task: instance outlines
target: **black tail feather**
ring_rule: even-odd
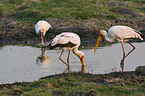
[[[135,32],[136,32],[144,39],[145,36],[139,31],[135,30]]]
[[[48,46],[50,50],[54,49],[58,47],[70,47],[71,48],[77,45],[78,44],[76,44],[69,42],[65,44],[57,44],[53,46],[51,46],[51,42]]]

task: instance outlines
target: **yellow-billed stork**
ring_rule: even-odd
[[[46,30],[47,32],[50,27],[51,29],[51,26],[47,21],[41,20],[40,21],[39,20],[35,26],[35,30],[37,34],[41,33],[41,45],[44,45],[44,38],[46,43],[46,37],[45,39]]]
[[[135,51],[135,46],[129,42],[129,43],[133,48],[126,56],[124,47],[123,42],[128,41],[132,39],[139,39],[143,41],[143,35],[142,37],[141,32],[138,31],[131,28],[127,26],[117,25],[118,26],[113,26],[108,30],[108,34],[105,30],[101,30],[99,34],[99,37],[98,37],[94,52],[95,53],[97,48],[99,44],[102,39],[102,37],[105,37],[105,40],[109,42],[113,42],[115,40],[119,40],[117,41],[121,42],[122,47],[123,51],[123,59],[122,59],[120,64],[122,69],[122,73],[124,70],[124,60],[134,49]]]
[[[63,33],[62,33],[58,35],[49,42],[51,43],[47,46],[50,46],[50,50],[56,48],[62,48],[62,51],[59,57],[59,61],[60,60],[64,63],[69,67],[70,67],[69,62],[70,51],[72,50],[72,52],[80,58],[82,65],[83,68],[85,65],[84,57],[84,53],[83,52],[78,50],[78,48],[80,45],[80,38],[77,34],[69,32],[65,32]],[[68,51],[67,63],[63,60],[61,59],[62,53],[63,55],[64,50],[68,50],[69,52]]]

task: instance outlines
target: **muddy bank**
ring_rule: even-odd
[[[12,84],[4,84],[0,85],[0,94],[3,95],[11,95],[16,96],[23,95],[25,96],[30,95],[47,95],[45,94],[52,96],[95,96],[109,96],[106,94],[115,95],[120,95],[118,96],[127,95],[141,95],[141,96],[145,95],[144,91],[145,77],[145,66],[141,66],[137,68],[136,67],[136,71],[128,72],[114,72],[107,74],[98,74],[80,73],[81,72],[75,73],[76,72],[70,73],[66,73],[44,77],[37,81],[31,82],[27,82],[19,83],[19,82]],[[111,94],[110,92],[111,90]]]
[[[60,2],[54,1],[46,2],[39,0],[31,0],[30,2],[24,1],[23,0],[19,2],[18,2],[14,0],[8,0],[6,1],[2,1],[0,2],[2,6],[0,10],[0,44],[30,44],[39,43],[40,41],[40,36],[35,33],[34,27],[37,22],[41,19],[48,21],[51,24],[52,28],[48,31],[46,35],[47,41],[48,41],[58,34],[65,31],[69,31],[77,33],[81,38],[83,46],[85,44],[94,44],[98,35],[98,34],[101,29],[108,30],[111,26],[116,25],[126,25],[131,27],[137,30],[142,32],[145,36],[145,19],[144,6],[145,2],[143,1],[118,1],[114,0],[100,1],[102,0],[96,1],[94,0],[85,2],[81,1],[82,3],[86,3],[82,6],[80,6],[80,2],[75,2],[76,4],[71,3],[74,5],[68,11],[66,15],[65,11],[71,2],[72,1],[66,2],[67,1]],[[49,3],[53,5],[53,4],[56,6],[49,6],[48,7]],[[48,11],[44,11],[50,8],[50,12]],[[91,6],[95,6],[93,7],[91,9]],[[58,17],[56,16],[54,15],[58,15]],[[11,7],[11,9],[8,8]],[[65,9],[64,7],[65,4]]]
[[[122,82],[120,81],[124,82],[128,81],[129,82],[139,83],[140,82],[140,83],[145,82],[145,78],[141,78],[143,79],[140,81],[138,81],[137,78],[140,79],[137,77],[141,77],[139,76],[144,77],[145,75],[145,66],[140,66],[136,68],[135,71],[118,72],[112,72],[108,74],[93,74],[85,73],[77,72],[79,73],[73,72],[75,73],[68,73],[70,72],[61,74],[49,76],[40,78],[41,81],[41,79],[52,78],[58,77],[60,78],[64,78],[68,76],[70,74],[71,74],[75,76],[79,76],[87,78],[87,82],[93,81],[94,82],[105,84],[109,83],[113,83]],[[117,79],[112,79],[115,78]]]
[[[98,35],[99,30],[103,29],[108,30],[108,28],[114,25],[126,25],[131,27],[142,32],[143,35],[145,35],[145,20],[139,19],[141,20],[133,19],[135,20],[129,19],[129,20],[124,19],[110,20],[106,19],[107,24],[104,27],[103,23],[102,25],[103,19],[97,20],[97,19],[93,18],[88,20],[70,20],[72,21],[61,20],[57,18],[46,18],[45,20],[49,22],[52,26],[52,27],[46,34],[47,41],[50,41],[53,37],[62,32],[68,31],[77,33],[81,38],[82,42],[83,45],[88,44],[94,44]],[[25,25],[20,22],[8,22],[5,24],[0,24],[0,44],[30,44],[39,43],[40,41],[40,37],[37,33],[36,35],[34,28],[35,24],[33,23],[31,23],[27,25]],[[97,21],[97,23],[96,24],[96,19]]]

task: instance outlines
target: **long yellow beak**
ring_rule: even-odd
[[[95,45],[94,53],[95,53],[97,48],[99,44],[102,39],[102,37],[100,35],[97,40],[96,47]]]

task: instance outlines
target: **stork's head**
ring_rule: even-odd
[[[104,37],[106,35],[106,31],[104,30],[100,30],[99,36]]]
[[[79,57],[82,64],[82,67],[85,67],[84,54],[82,51],[77,51],[77,52],[76,54],[73,50],[74,54],[75,54]]]
[[[98,46],[102,39],[102,37],[104,37],[106,33],[106,31],[104,30],[100,30],[99,36],[97,40],[97,41],[94,52],[95,53]]]

